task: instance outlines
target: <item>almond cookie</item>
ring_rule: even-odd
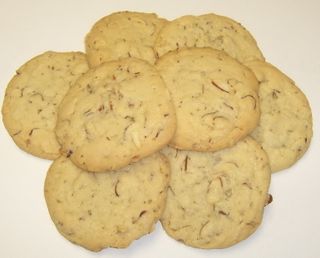
[[[154,63],[156,58],[153,48],[154,43],[159,31],[167,21],[161,18],[158,18],[156,14],[133,12],[117,12],[102,18],[94,25],[86,37],[85,44],[89,63],[92,68],[104,62],[114,60],[125,57],[134,57],[143,59],[151,63]]]
[[[54,129],[56,124],[58,107],[62,99],[70,87],[80,75],[87,71],[88,67],[85,55],[79,52],[67,52],[61,53],[49,51],[35,57],[20,67],[16,72],[16,74],[9,83],[6,92],[2,109],[3,121],[6,128],[16,144],[23,150],[36,156],[47,159],[54,159],[60,156],[59,152],[60,146],[56,139]]]
[[[268,191],[270,180],[270,169],[267,156],[260,145],[252,139],[248,137],[229,148],[214,153],[206,152],[181,151],[166,147],[163,152],[169,159],[171,166],[171,177],[169,185],[166,208],[161,218],[162,225],[167,233],[173,238],[190,246],[200,248],[224,248],[235,244],[248,237],[255,231],[262,221],[264,207],[268,198]]]
[[[108,62],[90,70],[79,79],[62,101],[59,111],[56,132],[58,139],[62,146],[62,152],[67,156],[80,168],[94,172],[103,172],[121,168],[148,155],[164,147],[171,139],[175,131],[176,123],[175,113],[170,95],[161,77],[154,67],[145,61],[133,58],[129,58],[116,61]]]
[[[295,163],[300,158],[301,158],[308,148],[312,137],[312,116],[310,107],[307,99],[301,90],[297,87],[293,81],[275,67],[268,63],[260,61],[253,61],[245,64],[253,71],[260,82],[260,87],[259,94],[261,102],[261,112],[260,125],[252,132],[252,137],[260,143],[268,154],[272,171],[275,172],[289,167]]]
[[[179,149],[201,151],[214,151],[234,145],[238,141],[246,136],[257,126],[260,114],[259,106],[259,102],[257,94],[258,88],[258,83],[253,73],[246,67],[223,52],[209,48],[189,48],[168,53],[160,58],[156,63],[156,67],[162,76],[167,86],[171,93],[176,110],[177,120],[177,130],[170,144],[174,147]]]
[[[77,167],[67,158],[61,157],[54,162],[48,172],[45,183],[45,197],[50,215],[59,232],[67,239],[92,251],[98,251],[107,247],[125,248],[134,240],[153,231],[154,225],[159,219],[164,209],[170,170],[167,159],[162,154],[155,154],[134,164],[119,170],[108,173],[89,173]]]
[[[255,40],[247,30],[237,22],[227,17],[216,15],[211,13],[199,16],[195,16],[189,15],[178,18],[166,24],[161,30],[155,43],[155,50],[158,56],[161,56],[170,51],[185,47],[210,47],[227,52],[232,57],[237,59],[241,62],[258,59],[264,60],[264,57],[259,49]]]

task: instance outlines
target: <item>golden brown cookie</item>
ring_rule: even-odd
[[[159,57],[170,51],[186,47],[209,47],[220,50],[223,50],[231,56],[242,62],[255,59],[264,60],[264,58],[255,40],[250,33],[239,23],[227,17],[222,16],[211,13],[198,16],[186,15],[167,23],[160,32],[155,44],[155,51]]]
[[[85,55],[80,52],[67,52],[61,53],[49,51],[31,59],[17,70],[16,74],[9,83],[6,92],[2,109],[3,121],[6,128],[17,145],[23,150],[36,156],[47,159],[54,159],[60,156],[59,152],[60,146],[56,138],[54,130],[56,124],[58,107],[62,99],[70,87],[77,79],[81,75],[87,71],[88,67]]]
[[[190,246],[200,248],[224,248],[235,244],[251,235],[261,223],[266,199],[269,199],[268,192],[270,180],[270,168],[266,154],[258,143],[249,136],[232,147],[214,153],[210,152],[179,151],[172,148],[167,148],[162,151],[169,159],[171,167],[171,174],[166,207],[161,219],[162,225],[169,236]]]
[[[159,18],[156,14],[148,13],[130,12],[116,12],[104,17],[95,23],[91,30],[86,37],[85,44],[89,63],[92,68],[104,62],[126,57],[134,57],[143,59],[151,63],[155,63],[156,56],[153,49],[154,43],[159,31],[167,21],[165,19]]]
[[[291,79],[275,67],[268,63],[260,61],[253,61],[245,64],[253,71],[260,82],[260,86],[259,93],[261,105],[261,116],[259,126],[252,132],[252,137],[260,143],[268,154],[272,171],[276,172],[289,167],[294,164],[297,160],[301,158],[308,148],[312,137],[312,115],[310,106],[306,97],[303,92],[299,89]]]
[[[186,48],[179,51],[171,52],[161,57],[156,63],[156,67],[162,76],[172,96],[173,102],[175,106],[177,118],[177,129],[174,137],[170,143],[173,147],[184,150],[207,151],[214,151],[231,146],[250,133],[258,124],[260,113],[258,95],[258,83],[252,71],[222,51],[216,50],[209,48]]]
[[[69,159],[62,157],[54,161],[48,172],[45,183],[45,196],[50,215],[58,230],[65,238],[92,251],[98,251],[107,247],[125,248],[133,241],[153,231],[154,225],[158,220],[164,209],[170,170],[167,159],[162,154],[155,154],[147,158],[120,170],[107,173],[89,173],[76,167]]]
[[[108,62],[96,68],[91,69],[78,80],[62,101],[59,111],[56,131],[58,139],[62,146],[62,152],[67,156],[79,167],[85,170],[96,172],[103,172],[118,169],[149,155],[164,147],[171,139],[175,131],[176,125],[175,111],[168,91],[161,77],[154,67],[145,61],[133,58],[129,58],[116,61]]]

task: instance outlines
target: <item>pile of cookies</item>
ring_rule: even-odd
[[[124,248],[136,239],[153,231],[155,225],[159,220],[169,236],[190,246],[201,248],[224,248],[235,244],[251,235],[261,223],[264,207],[273,200],[268,193],[271,173],[290,167],[306,152],[312,136],[312,115],[307,99],[291,79],[265,60],[252,35],[238,23],[229,18],[213,14],[197,16],[183,16],[170,22],[154,14],[133,12],[119,12],[108,15],[95,23],[85,40],[86,53],[76,52],[59,53],[50,51],[35,57],[19,68],[7,88],[2,110],[4,124],[16,144],[23,150],[41,158],[54,160],[48,171],[44,188],[49,213],[59,232],[67,239],[90,250],[97,251],[107,247]]]

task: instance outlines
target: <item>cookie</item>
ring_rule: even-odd
[[[171,93],[176,110],[177,120],[177,128],[174,136],[170,143],[173,147],[184,150],[207,151],[214,151],[234,145],[238,141],[250,133],[258,124],[260,113],[258,95],[257,97],[258,83],[253,73],[246,67],[223,52],[209,48],[189,48],[168,53],[160,58],[156,63],[156,67],[162,76],[167,86]]]
[[[47,159],[54,159],[60,156],[59,152],[60,146],[56,139],[54,129],[56,124],[58,107],[63,97],[70,87],[80,75],[87,71],[88,67],[85,55],[80,52],[67,52],[61,53],[49,51],[33,58],[18,69],[15,75],[9,83],[6,91],[2,111],[4,125],[16,144],[23,150],[36,156]]]
[[[158,56],[161,56],[170,51],[186,47],[210,47],[227,52],[232,57],[237,59],[241,62],[258,59],[264,61],[264,57],[259,49],[255,40],[247,30],[237,22],[229,18],[210,13],[205,15],[195,16],[189,15],[178,18],[168,23],[163,27],[158,36],[155,43],[155,50]]]
[[[271,166],[273,172],[279,171],[289,167],[294,164],[297,160],[301,158],[308,148],[312,137],[312,116],[310,107],[307,99],[302,91],[296,86],[294,82],[279,70],[270,64],[262,61],[252,61],[245,64],[253,71],[260,82],[260,88],[259,93],[261,104],[261,116],[259,126],[252,132],[252,137],[260,143],[268,154]]]
[[[50,215],[59,232],[67,239],[92,251],[98,251],[107,247],[125,248],[134,240],[153,231],[154,225],[159,219],[164,209],[170,170],[167,159],[162,154],[155,154],[147,158],[120,170],[107,173],[89,173],[76,167],[68,158],[61,157],[54,162],[48,172],[45,183],[45,197]]]
[[[108,62],[90,70],[80,78],[64,98],[60,106],[56,129],[56,133],[62,146],[62,153],[70,158],[80,168],[94,172],[102,172],[118,169],[149,155],[165,146],[171,139],[175,131],[176,123],[175,112],[170,95],[161,77],[154,67],[145,61],[133,58],[129,58],[116,61]]]
[[[251,235],[261,223],[265,204],[269,198],[268,191],[270,180],[270,169],[267,156],[259,144],[251,138],[247,137],[232,147],[214,153],[210,152],[179,151],[172,148],[167,148],[162,151],[169,159],[171,166],[171,177],[169,185],[166,208],[161,218],[162,225],[169,236],[190,246],[200,248],[225,248],[237,243]]]
[[[154,63],[156,58],[153,46],[158,33],[167,20],[160,18],[155,14],[150,13],[128,12],[118,12],[104,17],[95,23],[91,30],[87,35],[85,40],[86,52],[88,57],[88,61],[91,67],[95,67],[104,62],[126,57],[134,57],[146,60],[151,63]]]

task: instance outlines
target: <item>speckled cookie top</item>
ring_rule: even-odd
[[[80,78],[67,94],[60,107],[56,132],[64,155],[69,156],[76,165],[86,170],[97,172],[108,171],[123,167],[130,163],[138,160],[159,150],[170,141],[174,133],[176,125],[175,111],[168,91],[161,77],[154,67],[144,61],[133,58],[128,58],[117,61],[109,62],[91,70]]]
[[[260,82],[260,88],[259,93],[261,105],[261,117],[259,125],[251,135],[263,146],[269,157],[272,171],[275,172],[289,167],[297,161],[306,151],[310,144],[312,133],[312,116],[310,107],[307,99],[304,94],[295,84],[292,80],[275,67],[268,63],[260,61],[252,61],[245,64],[251,68]]]
[[[85,55],[80,52],[67,52],[61,53],[49,51],[35,57],[26,63],[17,70],[16,74],[9,83],[6,92],[2,109],[3,119],[6,128],[13,139],[18,146],[25,151],[42,158],[51,159],[58,158],[60,146],[57,141],[54,130],[56,124],[58,107],[62,99],[70,87],[80,75],[87,71],[88,67]]]
[[[160,18],[155,14],[150,13],[128,12],[117,12],[104,17],[97,22],[96,23],[86,37],[86,53],[87,53],[90,66],[94,67],[104,62],[126,57],[134,57],[143,59],[151,63],[155,63],[156,55],[153,49],[154,43],[159,31],[167,21],[164,19]]]
[[[242,62],[255,59],[264,60],[264,57],[259,49],[255,40],[250,33],[239,23],[227,17],[216,15],[211,13],[198,16],[186,15],[169,22],[161,30],[155,44],[155,50],[158,56],[161,56],[167,52],[185,47],[211,47],[219,50],[223,50],[231,56]]]
[[[167,148],[162,151],[169,159],[171,167],[171,174],[166,207],[161,219],[162,224],[166,232],[175,239],[193,247],[204,248],[222,248],[230,246],[246,238],[254,232],[261,222],[265,203],[268,197],[267,193],[270,181],[270,170],[267,156],[258,143],[248,137],[231,148],[212,153],[208,152],[179,151],[172,148]]]
[[[202,151],[214,151],[231,146],[251,132],[258,124],[260,113],[258,95],[258,83],[253,73],[246,67],[223,52],[209,48],[187,48],[179,51],[171,52],[161,57],[156,64],[156,67],[162,76],[167,86],[171,93],[176,110],[177,120],[177,130],[170,144],[178,149]]]
[[[78,168],[67,158],[61,157],[52,164],[47,175],[44,188],[46,200],[51,217],[60,233],[73,242],[90,250],[97,251],[107,247],[123,248],[128,246],[131,242],[152,231],[164,209],[170,170],[167,159],[162,154],[155,154],[134,164],[120,170],[107,173],[89,173]]]

